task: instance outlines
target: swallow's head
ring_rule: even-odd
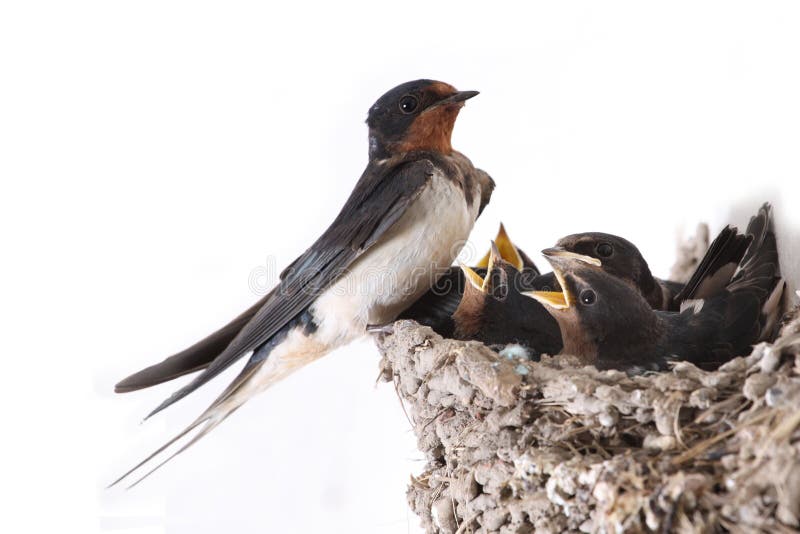
[[[601,269],[611,275],[628,282],[639,289],[643,293],[652,290],[651,286],[654,282],[649,267],[636,246],[624,238],[614,235],[596,232],[573,234],[562,238],[558,241],[555,248],[597,259],[602,263]]]
[[[606,272],[597,258],[565,250],[561,247],[543,250],[543,254],[551,264],[562,291],[533,291],[524,293],[542,304],[558,322],[564,342],[563,352],[577,356],[587,363],[605,367],[609,359],[616,359],[615,354],[620,351],[629,352],[626,347],[651,332],[655,317],[650,307],[640,294],[626,282]]]
[[[477,95],[478,91],[458,91],[450,85],[443,82],[423,79],[401,84],[385,94],[370,108],[366,122],[369,128],[370,158],[385,158],[394,154],[418,150],[429,150],[448,154],[452,152],[451,135],[457,116],[465,101]]]

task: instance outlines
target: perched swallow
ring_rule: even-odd
[[[629,241],[619,236],[596,232],[574,234],[561,238],[557,243],[555,248],[595,258],[601,261],[603,271],[627,282],[639,291],[654,310],[677,311],[682,301],[694,298],[708,298],[723,290],[732,277],[750,242],[750,238],[739,233],[735,227],[726,226],[714,240],[687,284],[659,279],[652,275],[647,263],[637,247]]]
[[[562,342],[558,324],[543,306],[523,295],[521,291],[530,289],[531,282],[518,267],[503,258],[498,247],[493,241],[485,276],[466,266],[461,267],[467,282],[460,302],[453,316],[455,338],[481,341],[490,346],[516,344],[529,349],[535,354],[556,354],[562,349]]]
[[[491,195],[495,184],[488,174],[474,167],[468,158],[451,147],[451,136],[457,116],[465,101],[479,94],[475,91],[459,91],[444,82],[419,80],[402,84],[383,95],[368,111],[369,163],[338,216],[317,241],[282,273],[279,285],[247,311],[216,332],[191,347],[121,381],[116,387],[117,393],[145,388],[204,368],[202,373],[159,405],[148,417],[167,407],[197,389],[244,356],[253,352],[243,370],[213,403],[182,432],[118,480],[124,479],[190,432],[196,431],[190,441],[169,457],[165,462],[201,438],[250,398],[301,367],[364,334],[368,324],[387,323],[427,291],[436,275],[450,266]]]
[[[462,269],[456,266],[450,266],[430,289],[407,309],[400,314],[399,319],[413,319],[419,323],[430,327],[443,337],[450,338],[454,336],[455,325],[453,320],[453,316],[461,301],[467,282]],[[512,242],[502,222],[495,238],[495,243],[499,251],[500,257],[520,271],[524,280],[535,280],[540,274],[538,269],[532,260],[519,248]],[[486,270],[489,264],[491,250],[472,268],[481,277],[486,274]],[[534,284],[526,284],[527,289],[542,289]]]
[[[679,360],[689,361],[702,368],[712,369],[736,356],[749,353],[753,344],[773,336],[778,315],[783,283],[780,278],[775,236],[771,228],[770,207],[765,204],[751,220],[746,233],[752,240],[733,277],[723,290],[710,298],[684,301],[679,312],[654,310],[638,291],[625,281],[609,274],[595,263],[596,258],[556,249],[542,251],[551,264],[562,288],[561,292],[532,291],[526,294],[543,304],[558,322],[564,341],[563,353],[575,355],[601,369],[618,369],[633,373],[666,368],[667,362]]]

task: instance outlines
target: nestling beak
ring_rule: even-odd
[[[523,259],[518,250],[511,240],[506,231],[502,222],[494,241],[499,251],[499,257],[511,264],[519,271],[523,270],[524,264]],[[488,268],[491,250],[478,262],[477,267]]]
[[[569,251],[562,247],[556,246],[557,247],[548,248],[541,251],[542,255],[553,265],[555,261],[563,264],[563,259],[580,261],[599,267],[603,264],[599,259]]]
[[[487,257],[480,262],[485,263],[485,267],[487,271],[486,277],[482,277],[470,267],[462,263],[458,263],[469,283],[475,288],[484,293],[488,293],[490,288],[490,277],[492,270],[499,261],[503,259],[496,243],[492,241],[489,253],[487,253]],[[478,267],[484,267],[484,265],[479,264]]]
[[[459,261],[459,266],[469,284],[479,291],[483,292],[484,279],[476,272],[470,267]]]
[[[551,265],[554,273],[562,289],[562,292],[552,291],[534,291],[524,292],[523,294],[535,299],[549,309],[560,310],[566,309],[576,302],[575,296],[570,291],[563,274],[571,262],[580,261],[600,268],[601,264],[599,259],[568,251],[561,247],[554,247],[552,248],[544,249],[542,253]]]

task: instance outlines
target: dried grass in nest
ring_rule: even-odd
[[[480,343],[445,339],[411,321],[396,322],[392,334],[379,337],[384,379],[394,383],[427,461],[425,472],[413,479],[408,491],[409,503],[428,532],[460,533],[595,532],[797,532],[800,528],[800,313],[796,308],[774,344],[758,344],[750,356],[733,359],[715,372],[705,372],[688,363],[678,363],[668,372],[631,377],[621,372],[582,367],[570,356],[543,357],[541,363],[504,358]],[[680,247],[672,279],[687,279],[708,246],[708,229],[701,225],[695,237]]]

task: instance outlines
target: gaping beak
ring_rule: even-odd
[[[494,241],[499,251],[499,257],[511,264],[520,272],[524,266],[524,262],[522,257],[516,247],[510,239],[502,222]],[[491,252],[491,250],[478,262],[477,267],[484,268],[488,268]]]
[[[459,265],[467,281],[471,286],[480,291],[483,292],[483,288],[485,281],[483,277],[482,277],[470,267],[460,262],[459,261]]]
[[[502,259],[500,252],[494,241],[491,241],[490,251],[481,263],[485,260],[485,265],[478,264],[479,269],[485,267],[487,272],[486,277],[482,277],[471,268],[462,263],[458,263],[467,280],[474,288],[479,290],[484,293],[489,293],[490,278],[490,274],[496,263]]]
[[[602,263],[596,258],[572,252],[560,247],[554,247],[543,250],[542,253],[551,265],[554,273],[562,289],[562,292],[548,291],[536,291],[524,292],[525,295],[533,298],[548,308],[558,310],[568,309],[575,301],[575,297],[570,292],[563,273],[570,262],[579,261],[595,266],[600,267]]]
[[[522,294],[533,298],[548,308],[560,310],[569,308],[571,296],[567,289],[563,289],[562,292],[550,291],[535,291],[523,292]],[[561,276],[557,275],[562,286],[565,287],[561,280]]]

